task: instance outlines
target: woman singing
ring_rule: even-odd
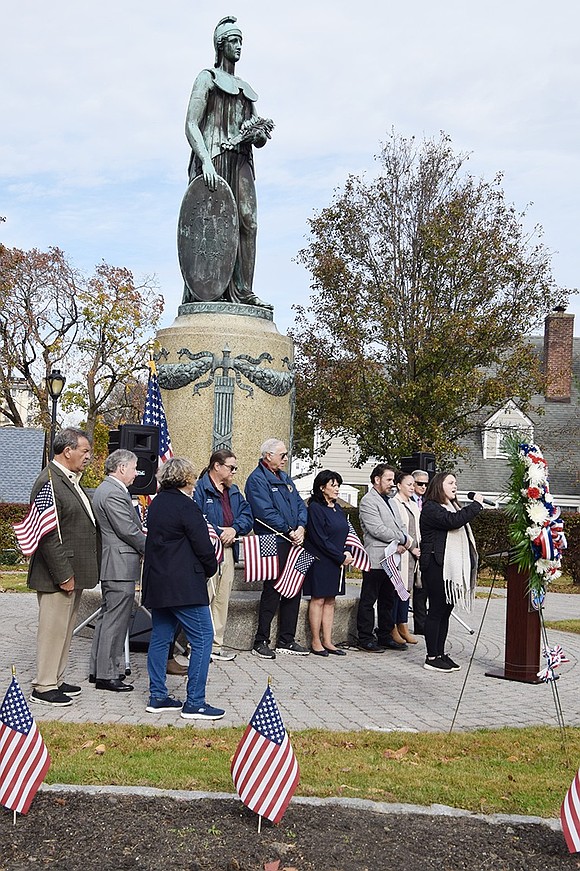
[[[461,509],[456,499],[457,486],[455,474],[440,471],[432,479],[425,495],[420,519],[421,539],[420,567],[429,602],[425,626],[427,652],[424,669],[442,672],[456,671],[461,668],[444,652],[451,612],[457,602],[469,611],[474,593],[477,574],[477,551],[469,523],[483,508],[483,496],[476,492],[473,502]]]

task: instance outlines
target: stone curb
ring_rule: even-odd
[[[439,804],[424,806],[410,804],[377,802],[370,800],[353,798],[331,797],[324,798],[299,796],[292,799],[292,803],[313,806],[330,806],[335,805],[349,809],[370,811],[382,814],[417,814],[433,816],[467,817],[493,824],[542,824],[554,831],[561,831],[561,824],[559,819],[548,819],[535,816],[516,815],[499,813],[486,815]],[[191,801],[203,799],[222,800],[230,800],[238,798],[235,793],[217,793],[198,791],[172,790],[138,786],[90,785],[42,784],[39,789],[43,792],[80,792],[89,795],[115,795],[147,797],[152,798],[164,797],[179,801]]]

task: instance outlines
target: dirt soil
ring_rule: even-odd
[[[292,803],[278,827],[264,820],[261,834],[257,834],[257,817],[235,800],[177,801],[173,799],[124,796],[91,796],[80,793],[45,793],[38,793],[27,816],[18,816],[14,827],[12,812],[0,808],[0,871],[23,871],[46,868],[70,871],[154,869],[158,871],[315,871],[429,871],[449,871],[491,869],[495,871],[556,871],[580,868],[580,855],[569,855],[562,834],[542,825],[491,824],[474,818],[413,815],[388,815],[334,806],[312,807]]]

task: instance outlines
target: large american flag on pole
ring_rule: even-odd
[[[159,386],[155,362],[152,360],[148,363],[150,370],[147,393],[142,421],[143,425],[157,426],[159,429],[159,464],[164,463],[173,456],[173,452],[170,438],[163,404]]]
[[[316,558],[300,546],[294,546],[291,549],[284,568],[274,586],[274,589],[278,591],[280,595],[286,598],[292,598],[300,592],[306,573]]]
[[[173,452],[157,376],[156,363],[151,359],[148,364],[150,370],[147,391],[142,420],[142,425],[155,426],[159,428],[159,456],[158,465],[160,466],[173,456]],[[142,495],[138,497],[140,506],[142,522],[146,524],[147,509],[154,497],[153,495]]]
[[[347,518],[349,530],[345,543],[345,548],[350,549],[353,557],[353,561],[352,565],[362,571],[367,572],[371,571],[371,561],[350,520]]]
[[[38,492],[31,505],[30,511],[24,521],[13,526],[20,549],[25,556],[33,554],[37,548],[41,538],[48,533],[58,528],[58,519],[52,484],[50,478]]]
[[[242,802],[251,810],[277,824],[281,820],[298,784],[300,775],[298,764],[272,692],[268,686],[249,723],[232,759],[231,770],[234,785]]]
[[[277,548],[277,536],[273,534],[255,535],[247,536],[242,539],[244,562],[244,578],[245,582],[263,581],[277,578],[279,571],[279,564]]]
[[[563,833],[570,853],[580,852],[580,770],[576,775],[572,784],[566,795],[561,807],[560,816]]]
[[[14,676],[0,708],[0,804],[13,811],[26,814],[34,797],[50,766],[50,758],[48,752],[31,714],[21,689]]]

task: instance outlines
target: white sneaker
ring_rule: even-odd
[[[223,662],[227,662],[232,661],[236,658],[236,653],[227,654],[222,650],[211,653],[211,661]]]

